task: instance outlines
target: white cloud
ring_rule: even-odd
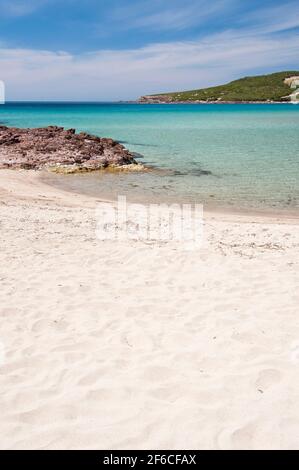
[[[135,98],[142,94],[184,89],[188,89],[222,83],[259,69],[292,69],[297,62],[299,46],[299,36],[290,34],[279,37],[249,37],[232,31],[221,34],[213,35],[197,41],[154,44],[139,49],[112,51],[107,50],[75,56],[65,52],[58,52],[18,49],[0,49],[0,78],[6,82],[7,100],[53,99],[62,100],[107,100]]]
[[[118,24],[121,29],[163,30],[178,30],[185,29],[193,25],[199,25],[213,16],[221,16],[225,10],[229,9],[235,4],[235,0],[218,0],[214,2],[207,0],[185,0],[184,2],[175,0],[153,0],[149,2],[140,1],[130,7],[119,7],[112,12],[111,19]]]
[[[10,16],[15,17],[28,15],[32,13],[38,9],[46,4],[50,0],[0,0],[0,11],[2,15]]]
[[[277,5],[270,8],[261,8],[253,12],[247,14],[243,19],[243,25],[249,25],[251,35],[276,33],[299,27],[299,7],[298,0],[292,0],[279,5]],[[245,32],[249,32],[247,27]]]

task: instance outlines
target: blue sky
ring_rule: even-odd
[[[289,69],[294,70],[299,69],[299,2],[292,0],[280,1],[274,0],[169,0],[63,0],[0,0],[0,80],[5,80],[7,99],[55,99],[100,100],[133,99],[142,94],[193,88],[217,84],[246,75]]]

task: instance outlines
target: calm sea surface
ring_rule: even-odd
[[[20,104],[8,103],[0,107],[0,122],[10,126],[31,127],[53,125],[71,127],[101,136],[111,137],[121,142],[130,150],[141,155],[140,161],[153,167],[153,171],[145,173],[117,174],[94,173],[81,175],[50,175],[49,180],[54,184],[72,190],[79,191],[98,196],[115,197],[120,193],[135,201],[194,202],[222,208],[299,211],[299,106],[290,104],[256,105],[151,105],[96,103],[24,103]]]

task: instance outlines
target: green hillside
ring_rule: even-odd
[[[170,102],[191,101],[230,101],[234,102],[253,101],[281,101],[286,100],[285,97],[291,94],[294,90],[284,83],[284,79],[294,76],[299,76],[299,71],[287,71],[266,75],[247,77],[236,80],[224,85],[202,89],[180,92],[167,93],[142,97],[140,101],[145,101],[158,100]]]

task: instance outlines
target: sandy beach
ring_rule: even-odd
[[[0,420],[1,449],[294,449],[299,447],[299,326],[298,315],[299,293],[299,240],[298,219],[272,218],[204,213],[204,242],[198,251],[186,251],[180,244],[134,241],[98,240],[95,232],[97,199],[65,192],[42,183],[38,172],[0,170],[1,245],[0,262],[0,309],[1,321],[0,350]]]

